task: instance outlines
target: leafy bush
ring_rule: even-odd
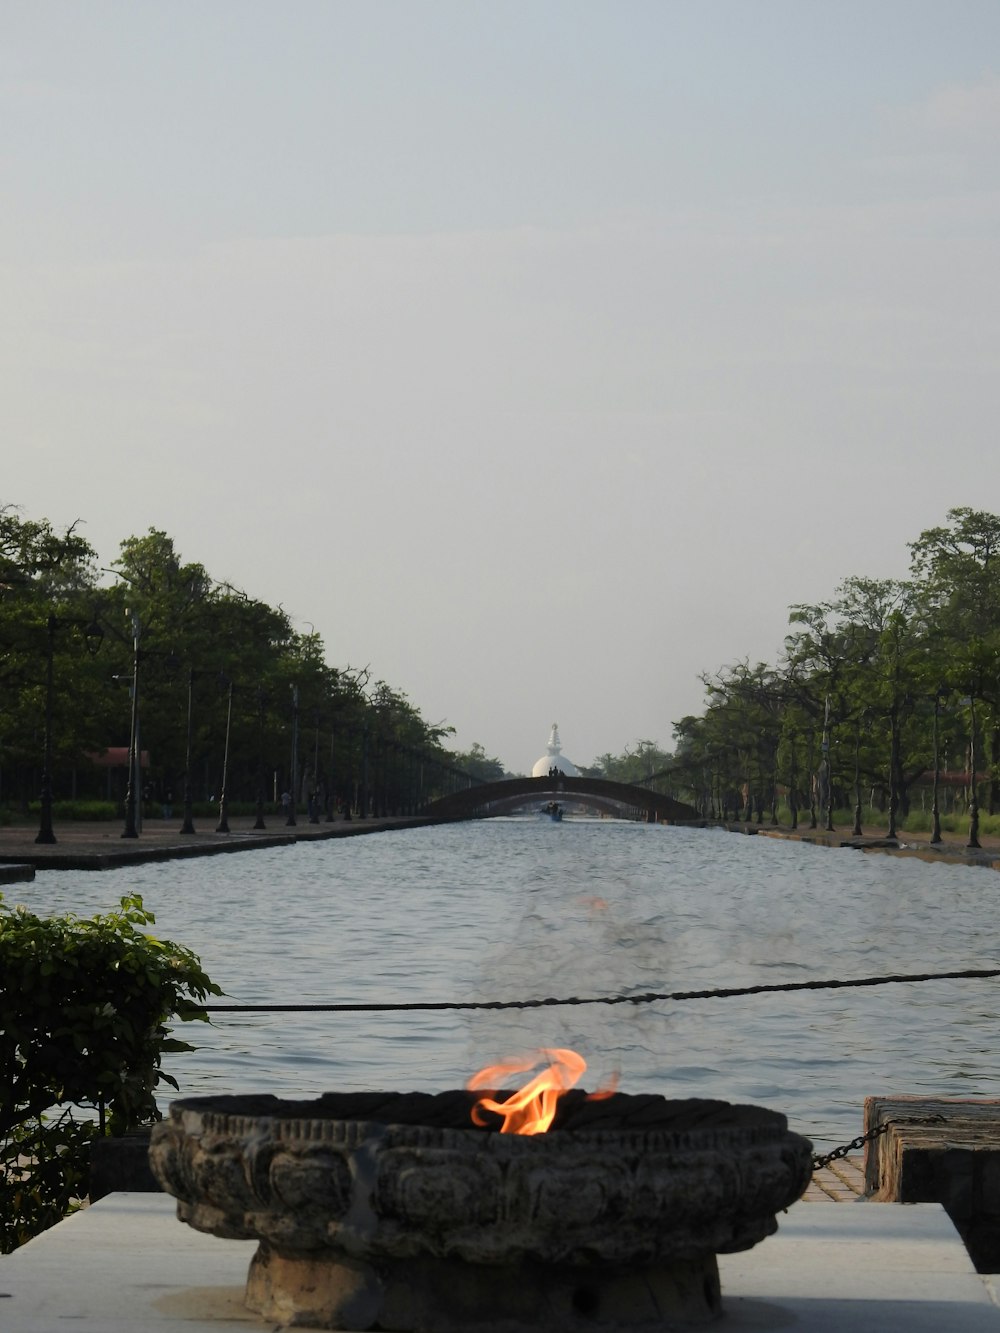
[[[138,895],[122,897],[119,910],[83,920],[72,914],[42,919],[21,906],[9,906],[0,895],[0,1252],[7,1251],[64,1215],[86,1180],[90,1138],[99,1133],[123,1134],[159,1119],[155,1093],[159,1083],[178,1084],[160,1068],[163,1054],[194,1049],[169,1035],[168,1022],[208,1018],[199,1002],[221,990],[206,976],[196,955],[184,947],[149,935],[143,928],[155,922]]]
[[[52,810],[53,818],[58,821],[111,821],[122,817],[120,808],[112,801],[88,799],[67,800],[54,800]],[[19,822],[37,822],[41,812],[41,803],[37,799],[27,803],[26,814],[19,815]]]
[[[53,817],[57,820],[84,821],[113,821],[119,817],[119,810],[114,802],[95,800],[54,801],[53,810]]]

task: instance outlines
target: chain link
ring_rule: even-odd
[[[813,1156],[812,1163],[814,1171],[824,1168],[834,1161],[845,1157],[885,1134],[893,1126],[903,1124],[927,1125],[945,1123],[946,1117],[938,1112],[929,1116],[917,1117],[896,1117],[885,1121],[847,1143],[824,1155]]]

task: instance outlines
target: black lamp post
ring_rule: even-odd
[[[346,731],[346,753],[344,789],[344,810],[343,817],[345,821],[350,822],[354,818],[352,813],[354,802],[354,742],[355,730],[354,726],[347,726]]]
[[[967,847],[976,850],[982,846],[979,840],[979,810],[977,776],[978,756],[976,742],[976,732],[977,726],[975,704],[975,697],[970,695],[968,702],[970,711],[970,736],[969,753],[970,775],[970,793],[969,810],[970,820]]]
[[[254,830],[264,830],[266,826],[264,816],[265,799],[264,754],[263,742],[264,728],[264,717],[266,697],[265,692],[259,685],[257,691],[258,713],[258,766],[256,801],[256,818],[253,826]]]
[[[790,826],[793,831],[797,830],[798,824],[797,770],[797,753],[795,732],[791,731],[789,737],[789,804]]]
[[[325,790],[325,811],[324,822],[332,822],[334,818],[335,788],[335,727],[331,721],[330,734],[330,749],[329,770]]]
[[[35,840],[35,844],[55,844],[57,840],[53,826],[53,793],[52,789],[53,747],[54,659],[55,634],[58,627],[85,624],[85,640],[88,651],[92,657],[99,650],[104,637],[103,631],[94,619],[90,622],[62,620],[50,613],[47,620],[46,687],[45,703],[43,769],[40,796],[40,828]]]
[[[296,826],[296,814],[298,747],[299,694],[297,685],[292,685],[292,730],[291,753],[291,778],[289,788],[290,798],[286,826]]]
[[[52,788],[51,784],[52,762],[53,667],[56,616],[49,614],[47,624],[46,702],[45,707],[43,768],[41,790],[41,809],[40,828],[35,840],[36,844],[52,844],[57,841],[53,830],[52,811]]]
[[[227,720],[226,724],[224,754],[220,795],[220,813],[219,822],[215,831],[219,833],[230,833],[227,815],[227,796],[228,762],[230,739],[233,695],[233,683],[230,678],[228,685]],[[225,683],[225,676],[221,679]]]
[[[180,833],[187,835],[197,833],[193,821],[193,803],[191,779],[193,716],[193,690],[197,672],[192,667],[189,671],[187,709],[186,747],[183,799],[183,820]]]
[[[940,844],[942,840],[940,820],[939,795],[940,775],[939,744],[939,720],[942,691],[939,687],[934,696],[933,731],[933,776],[932,799],[932,835],[930,840],[931,844]]]
[[[319,747],[320,713],[318,708],[315,713],[314,724],[314,747],[312,785],[312,789],[309,800],[309,813],[308,817],[310,825],[320,823],[318,810],[319,796],[319,771],[318,767]]]
[[[369,793],[369,725],[366,718],[362,726],[361,773],[361,787],[359,803],[359,817],[364,820],[368,815]]]
[[[138,837],[136,808],[139,797],[139,785],[136,770],[140,762],[139,741],[139,673],[141,628],[138,613],[126,609],[126,616],[131,616],[133,648],[133,662],[131,716],[128,775],[125,807],[125,826],[120,837],[133,839]]]
[[[830,714],[830,699],[828,694],[825,704],[823,734],[821,744],[821,750],[826,769],[827,821],[825,826],[827,831],[833,831],[833,794],[831,737]]]
[[[853,836],[858,837],[862,836],[862,804],[860,778],[860,718],[855,718],[855,740],[854,749],[855,769],[854,776],[855,798]]]
[[[225,685],[225,677],[213,670],[198,670],[192,667],[188,673],[186,745],[183,803],[184,808],[183,819],[180,834],[193,835],[197,831],[193,822],[192,751],[193,745],[193,702],[195,682],[199,679],[210,678],[221,680]],[[227,723],[226,755],[228,755],[228,721]]]

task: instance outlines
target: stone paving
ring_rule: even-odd
[[[806,1203],[821,1202],[852,1202],[864,1197],[865,1182],[863,1157],[846,1157],[838,1160],[819,1170],[815,1171],[801,1201]]]
[[[801,841],[833,848],[845,848],[901,856],[910,856],[929,861],[943,861],[1000,870],[1000,836],[983,834],[979,835],[980,848],[970,848],[965,838],[953,833],[945,834],[941,843],[931,844],[929,832],[900,832],[896,840],[886,838],[887,830],[868,827],[862,837],[855,837],[850,828],[844,827],[830,831],[822,828],[810,829],[800,825],[796,830],[780,825],[739,823],[726,825],[732,831]]]
[[[195,819],[195,834],[180,834],[181,816],[175,812],[173,819],[145,819],[138,838],[123,839],[121,821],[76,821],[55,823],[54,830],[57,841],[53,844],[36,844],[37,824],[0,825],[0,884],[6,879],[30,878],[32,874],[13,874],[14,868],[75,869],[104,869],[143,862],[252,850],[310,840],[321,840],[424,825],[438,821],[416,816],[354,818],[310,823],[303,813],[292,827],[279,812],[265,815],[266,829],[255,831],[253,816],[229,817],[229,833],[216,833],[217,818]]]

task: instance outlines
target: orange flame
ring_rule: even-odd
[[[577,1083],[587,1067],[585,1059],[573,1050],[562,1048],[542,1049],[529,1057],[507,1059],[498,1064],[485,1067],[470,1078],[467,1085],[469,1090],[487,1089],[476,1101],[471,1112],[473,1122],[483,1128],[488,1123],[483,1116],[484,1110],[501,1116],[500,1133],[531,1135],[542,1133],[549,1129],[555,1116],[559,1098]],[[502,1103],[489,1095],[506,1075],[535,1069],[542,1059],[549,1059],[549,1065]],[[611,1087],[590,1095],[591,1098],[608,1097],[615,1090]]]

